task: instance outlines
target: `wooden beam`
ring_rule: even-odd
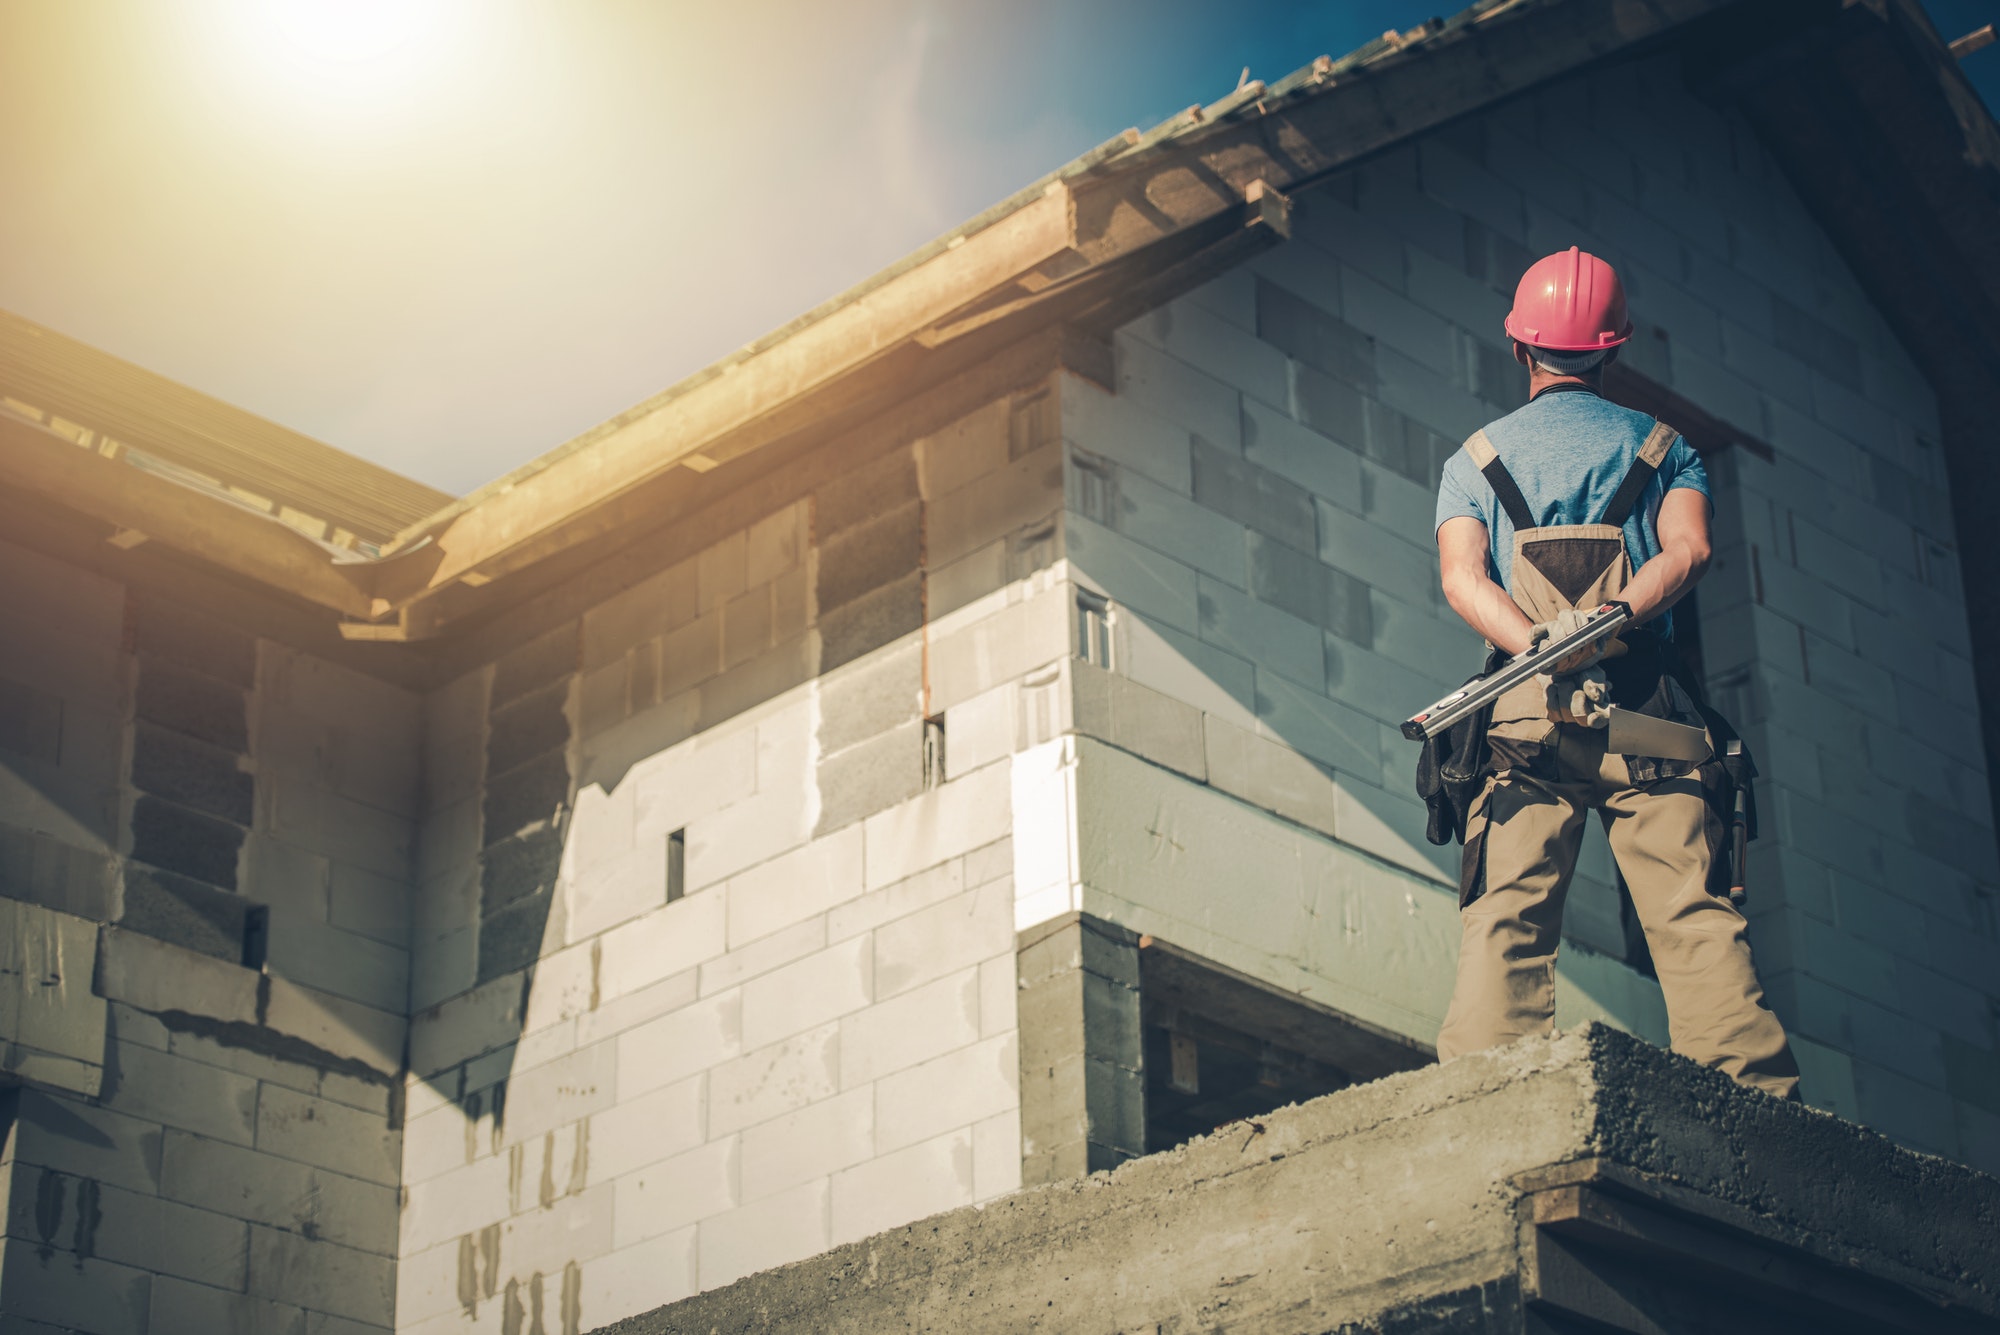
[[[365,567],[335,563],[331,553],[278,520],[149,473],[123,460],[106,458],[27,420],[0,412],[0,486],[109,524],[115,529],[134,531],[225,571],[345,615],[360,617],[369,613],[372,601],[350,574]]]

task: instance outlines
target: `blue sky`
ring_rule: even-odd
[[[1435,3],[1147,0],[736,0],[726,7],[672,0],[272,0],[0,1],[0,122],[33,130],[0,138],[0,305],[450,492],[464,492],[549,449],[800,313],[1103,139],[1229,92],[1243,69],[1268,80],[1439,12]],[[2000,15],[1994,0],[1930,0],[1947,38]],[[2000,46],[1965,62],[1991,106],[2000,96]]]

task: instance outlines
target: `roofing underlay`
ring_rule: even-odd
[[[1991,220],[2000,134],[1914,0],[1481,0],[1454,17],[1376,40],[1338,60],[1324,57],[1273,83],[1246,82],[1224,98],[1098,146],[852,289],[458,501],[153,377],[206,410],[207,432],[152,432],[150,420],[98,424],[98,449],[73,449],[86,404],[67,411],[6,389],[13,351],[0,342],[0,396],[24,399],[0,417],[0,455],[8,485],[111,525],[111,541],[127,547],[150,540],[338,614],[349,639],[419,640],[500,605],[497,583],[555,556],[655,522],[670,489],[768,444],[850,422],[1045,330],[1078,329],[1095,338],[1287,234],[1287,195],[1420,133],[1577,70],[1698,31],[1707,45],[1743,59],[1809,27],[1872,51],[1893,50],[1905,66],[1890,109],[1924,122],[1957,193],[1926,206],[1963,235],[1962,200],[1973,199],[1978,225]],[[2000,273],[1983,275],[1944,296],[1999,350]],[[127,378],[146,374],[93,352]],[[132,448],[103,452],[106,432]],[[1932,103],[1950,108],[1941,134]]]

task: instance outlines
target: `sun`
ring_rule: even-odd
[[[463,0],[240,0],[228,13],[236,59],[269,96],[305,109],[346,115],[391,112],[434,89],[453,64],[453,29],[464,8]]]

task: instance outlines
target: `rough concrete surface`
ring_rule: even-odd
[[[1527,1330],[1521,1300],[1535,1293],[1524,1263],[1528,1193],[1584,1174],[1671,1201],[1678,1218],[1703,1221],[1735,1249],[1784,1251],[1799,1266],[1860,1275],[1952,1313],[1950,1329],[1983,1329],[2000,1314],[2000,1182],[1800,1105],[1780,1103],[1617,1031],[1596,1025],[1345,1090],[1103,1173],[933,1217],[606,1327],[609,1335],[669,1335],[681,1332],[1140,1331]]]

